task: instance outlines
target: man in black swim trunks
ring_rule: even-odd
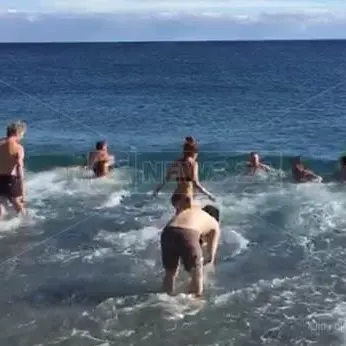
[[[214,264],[215,258],[220,236],[220,229],[218,220],[212,216],[207,207],[204,210],[197,206],[193,206],[190,198],[187,197],[185,207],[183,211],[173,217],[173,219],[167,224],[162,233],[161,238],[162,261],[165,269],[165,277],[163,283],[163,290],[169,294],[173,294],[179,263],[179,259],[181,259],[185,269],[191,276],[191,280],[190,293],[194,293],[197,296],[201,296],[203,292],[203,254],[201,246],[201,238],[205,239],[207,243],[207,247],[209,263]]]
[[[7,136],[0,139],[0,218],[5,214],[5,206],[8,201],[13,205],[18,214],[24,212],[24,149],[20,142],[26,130],[26,126],[24,122],[17,121],[7,127]]]

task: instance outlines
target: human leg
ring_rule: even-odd
[[[175,289],[175,282],[178,271],[179,263],[179,251],[177,242],[175,238],[174,229],[165,229],[161,236],[161,253],[163,266],[165,270],[165,275],[163,281],[162,287],[164,292],[168,294],[172,294]]]

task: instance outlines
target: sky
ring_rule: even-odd
[[[0,42],[99,41],[134,41],[235,40],[346,38],[346,0],[178,0],[21,0],[0,0]]]

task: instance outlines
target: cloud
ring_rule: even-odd
[[[8,6],[0,12],[0,42],[65,41],[144,41],[167,40],[231,40],[288,39],[327,38],[346,38],[346,12],[337,0],[319,1],[272,0],[216,1],[191,0],[187,1],[180,0],[163,2],[152,0],[143,1],[135,0],[120,1],[100,0],[80,1],[82,0],[33,1],[29,10],[23,7],[28,3],[21,0],[15,0],[12,7]],[[335,11],[337,4],[340,8]],[[346,8],[346,2],[342,5]]]
[[[144,12],[167,12],[174,11],[194,13],[206,12],[232,13],[242,11],[250,11],[254,12],[269,11],[275,12],[321,10],[333,10],[338,11],[346,9],[346,3],[342,0],[274,0],[161,0],[90,0],[86,1],[82,0],[31,0],[30,2],[26,0],[1,0],[0,9],[14,8],[19,11],[54,12],[71,12],[118,13],[129,12],[133,13]]]

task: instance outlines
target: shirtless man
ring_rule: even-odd
[[[266,172],[270,171],[270,167],[260,162],[260,158],[259,154],[255,152],[251,152],[250,155],[249,161],[247,164],[249,170],[249,174],[253,174],[252,175],[259,169],[263,170]]]
[[[108,154],[107,142],[103,141],[98,141],[95,146],[95,150],[90,152],[88,158],[88,168],[92,169],[95,175],[95,177],[102,177],[108,174],[110,169],[111,169],[111,160],[115,158],[114,157]]]
[[[321,180],[323,179],[310,170],[304,168],[301,158],[302,157],[295,157],[293,161],[292,169],[292,173],[293,179],[297,182],[308,182],[316,180]]]
[[[18,214],[24,212],[24,147],[19,143],[23,136],[26,130],[26,125],[22,122],[18,121],[7,126],[7,138],[0,138],[0,218],[5,214],[5,206],[9,200]]]
[[[218,215],[213,215],[213,211],[211,210],[210,206],[206,206],[203,211],[199,206],[193,206],[190,199],[187,195],[185,198],[185,209],[173,217],[163,230],[161,237],[161,244],[162,260],[165,271],[165,275],[163,283],[163,290],[170,295],[174,292],[175,280],[178,273],[179,259],[181,259],[185,269],[190,274],[191,278],[190,293],[194,293],[197,296],[201,296],[203,292],[203,254],[201,246],[201,237],[207,242],[208,263],[214,264],[215,258],[220,236],[220,229],[218,220]]]

